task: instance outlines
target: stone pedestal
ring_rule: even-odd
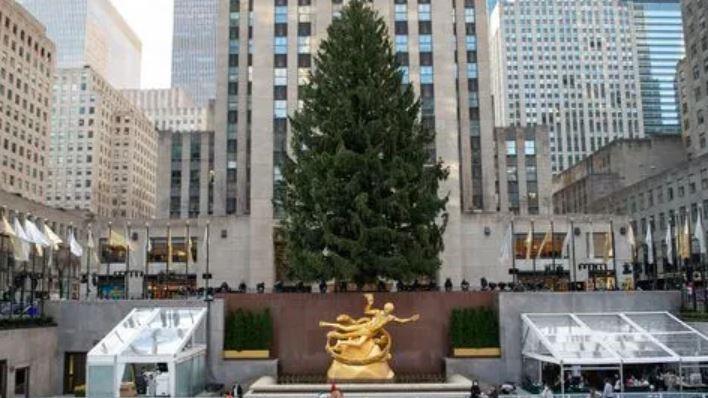
[[[468,398],[471,386],[471,381],[463,376],[455,375],[448,378],[445,383],[408,383],[404,384],[390,383],[371,383],[337,384],[346,398]],[[311,398],[330,391],[331,385],[327,384],[277,384],[276,378],[268,377],[263,377],[253,384],[245,397],[250,398]]]

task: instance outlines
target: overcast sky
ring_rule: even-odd
[[[173,0],[111,0],[118,10],[140,38],[142,42],[142,88],[169,88],[171,81],[171,60],[173,13]]]

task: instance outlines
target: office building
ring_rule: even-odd
[[[183,88],[194,100],[197,105],[204,107],[208,105],[208,101],[216,98],[216,55],[219,0],[175,0],[174,5],[173,49],[172,58],[172,88]]]
[[[29,199],[41,202],[44,198],[49,153],[51,97],[50,93],[53,82],[56,53],[54,44],[48,39],[45,27],[20,5],[11,0],[0,0],[0,72],[0,189],[17,194]]]
[[[47,204],[54,207],[89,210],[101,217],[153,217],[155,213],[155,201],[157,158],[157,135],[153,123],[119,91],[115,89],[100,75],[88,67],[58,70],[53,96],[50,172],[47,185],[46,198]]]
[[[708,31],[705,25],[705,18],[708,18],[708,3],[701,1],[684,0],[681,5],[684,25],[686,57],[678,66],[679,94],[681,101],[681,113],[683,124],[683,135],[689,158],[696,158],[708,153],[706,130],[706,116],[708,112],[708,44]]]
[[[495,132],[496,155],[497,163],[498,211],[505,213],[509,212],[519,215],[552,215],[552,185],[550,159],[548,140],[548,128],[540,126],[529,126],[523,128],[519,127],[497,128]]]
[[[553,198],[555,214],[591,214],[598,209],[597,203],[608,196],[624,190],[649,178],[658,175],[687,161],[686,154],[681,137],[677,135],[657,135],[641,139],[622,139],[616,140],[590,155],[577,164],[554,176]]]
[[[491,27],[492,76],[496,126],[548,125],[549,131],[552,172],[557,173],[579,162],[586,156],[617,138],[641,138],[645,136],[640,81],[640,66],[637,53],[637,41],[633,27],[633,11],[625,2],[600,0],[584,1],[500,1],[492,14]]]
[[[275,259],[273,236],[278,223],[273,205],[274,186],[280,181],[287,151],[289,129],[287,117],[298,107],[298,86],[305,84],[319,43],[326,35],[328,26],[339,14],[344,2],[332,1],[276,1],[220,0],[218,37],[217,98],[215,113],[215,151],[214,214],[249,215],[252,247],[263,246],[263,250],[253,251],[248,260],[256,264],[273,264]],[[489,69],[486,0],[422,1],[377,1],[371,3],[389,25],[398,59],[402,61],[405,83],[412,84],[422,101],[422,122],[436,131],[434,155],[450,167],[452,174],[440,187],[440,192],[451,195],[447,208],[450,215],[446,232],[446,248],[443,254],[444,272],[455,280],[461,279],[463,262],[461,256],[462,213],[468,211],[495,211],[498,205],[494,186],[496,180],[494,152],[494,138],[489,79]],[[255,279],[271,280],[274,270],[263,267],[261,276],[254,275]]]
[[[197,107],[187,93],[181,87],[171,89],[129,90],[122,92],[130,101],[144,111],[146,115],[154,124],[158,131],[158,176],[165,177],[157,179],[157,205],[156,214],[158,218],[196,218],[213,214],[213,200],[214,196],[213,183],[214,158],[213,101],[209,101],[209,107]]]
[[[87,64],[107,80],[110,85],[118,89],[140,88],[142,46],[141,41],[109,0],[19,0],[47,29],[48,36],[55,43],[57,50],[57,68],[80,68]]]
[[[131,103],[144,111],[147,117],[154,123],[156,128],[161,131],[206,131],[210,129],[213,122],[210,104],[202,107],[198,106],[184,89],[180,88],[166,89],[126,90],[121,91]]]
[[[628,4],[631,8],[636,42],[644,122],[644,130],[646,135],[661,134],[679,134],[681,130],[678,101],[676,94],[676,65],[684,56],[684,42],[680,0],[629,0]]]

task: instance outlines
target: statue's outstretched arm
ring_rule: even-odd
[[[408,318],[404,318],[402,319],[394,316],[392,320],[398,323],[404,324],[407,323],[416,321],[421,317],[417,314]]]

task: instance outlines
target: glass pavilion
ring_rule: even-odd
[[[701,371],[708,368],[708,338],[668,312],[623,312],[618,313],[563,313],[551,314],[531,313],[522,315],[522,343],[523,369],[525,379],[542,381],[544,364],[553,364],[560,369],[560,387],[563,394],[566,389],[564,371],[612,371],[619,375],[624,392],[624,369],[629,366],[659,365],[678,369],[678,388],[707,388]]]
[[[206,316],[206,308],[135,308],[89,352],[87,358],[87,396],[106,398],[120,397],[121,388],[125,388],[126,374],[132,373],[126,368],[138,365],[160,365],[166,372],[161,373],[160,378],[163,382],[164,393],[168,393],[172,397],[185,397],[194,396],[203,391],[205,380],[206,345],[197,342],[196,332]],[[133,382],[128,375],[128,383]]]

